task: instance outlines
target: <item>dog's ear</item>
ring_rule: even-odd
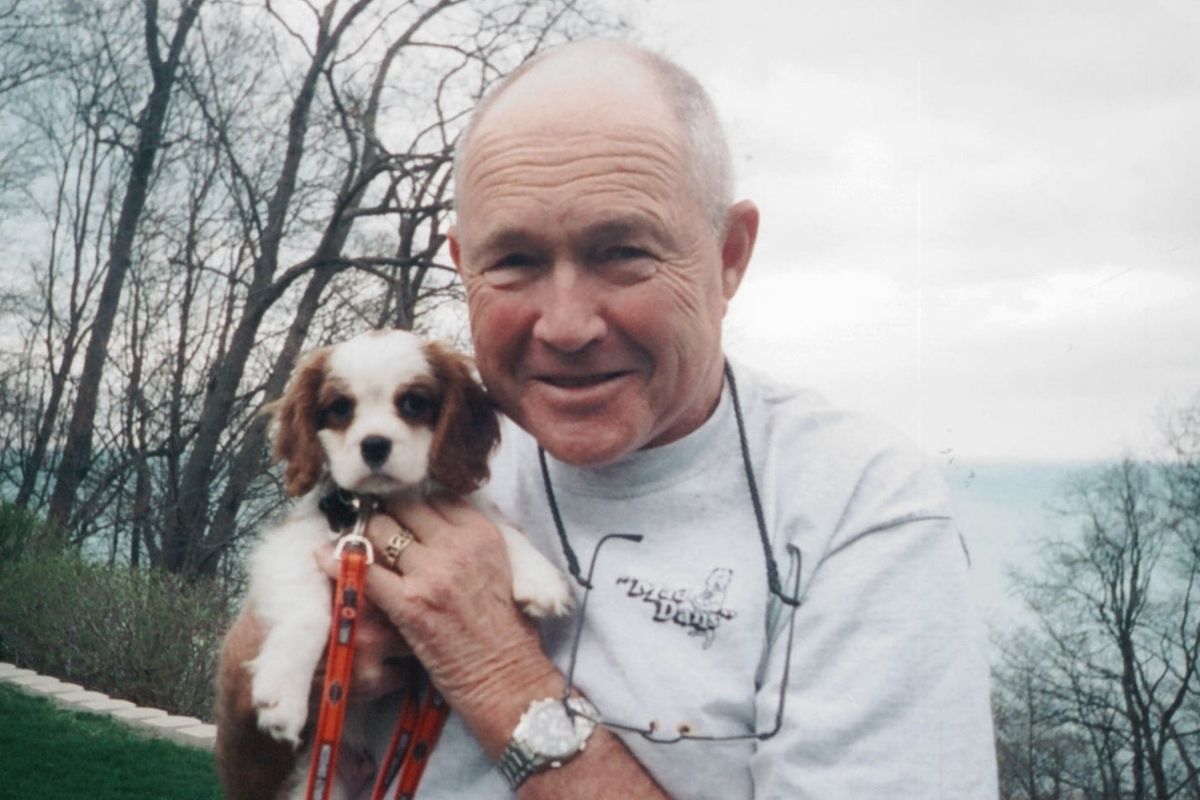
[[[326,375],[329,349],[321,348],[308,354],[299,361],[282,396],[276,401],[265,406],[263,412],[273,419],[273,457],[287,462],[285,473],[285,488],[288,495],[293,497],[305,494],[315,486],[324,469],[324,454],[317,436],[318,407],[320,391]]]
[[[473,376],[470,361],[464,356],[437,343],[425,343],[423,349],[442,390],[441,401],[429,457],[429,477],[454,493],[465,494],[478,489],[489,477],[488,457],[501,438],[495,403]]]

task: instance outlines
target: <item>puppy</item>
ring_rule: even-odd
[[[327,641],[332,607],[332,585],[313,560],[313,549],[337,537],[318,503],[338,489],[383,498],[450,492],[468,497],[489,477],[487,459],[500,437],[494,405],[474,379],[465,357],[434,343],[426,343],[405,331],[376,331],[310,353],[300,361],[283,396],[265,410],[273,419],[274,456],[286,461],[285,486],[289,496],[302,497],[283,524],[267,532],[251,557],[249,599],[267,631],[259,656],[247,664],[252,676],[252,698],[261,728],[275,738],[298,746],[309,715],[310,691]],[[498,526],[506,542],[513,578],[513,598],[531,616],[560,615],[567,611],[571,600],[564,576],[491,508],[474,501]],[[301,756],[289,792],[302,792],[309,759]],[[365,742],[352,742],[353,714],[348,714],[344,744],[360,748]]]

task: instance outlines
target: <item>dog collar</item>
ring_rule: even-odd
[[[318,508],[325,516],[331,530],[337,534],[353,528],[358,519],[358,510],[353,495],[339,488],[336,488],[320,499],[318,503]]]

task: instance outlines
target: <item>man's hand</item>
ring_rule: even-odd
[[[512,596],[512,579],[505,542],[494,524],[472,505],[459,499],[439,498],[398,503],[372,518],[366,531],[377,553],[384,553],[388,541],[405,527],[415,539],[401,551],[394,571],[378,560],[368,569],[366,594],[401,633],[451,706],[467,720],[493,757],[500,752],[524,706],[525,689],[547,685],[546,695],[562,689],[562,677],[542,653],[536,631],[515,605]],[[328,574],[336,574],[337,565],[325,550],[317,558]]]
[[[404,661],[412,655],[412,651],[385,613],[367,597],[360,602],[355,638],[353,670],[350,682],[350,697],[357,701],[371,701],[403,688],[406,675]],[[323,655],[314,678],[314,691],[318,702],[324,680],[326,659]],[[338,563],[332,559],[332,547],[328,552],[318,556],[318,564],[325,570],[332,564],[333,578],[337,577]]]
[[[505,541],[493,523],[469,502],[447,498],[397,503],[371,519],[366,532],[378,554],[385,552],[388,541],[405,527],[415,539],[402,549],[394,571],[378,560],[368,569],[366,593],[397,628],[456,713],[462,717],[489,758],[495,761],[508,743],[518,720],[532,700],[562,695],[566,681],[543,652],[535,627],[520,613],[512,596],[512,578]],[[560,768],[533,775],[520,789],[520,796],[529,800],[606,797],[661,798],[666,797],[627,749],[609,730],[598,728],[583,753]],[[331,551],[321,551],[318,559],[329,574],[337,574]]]

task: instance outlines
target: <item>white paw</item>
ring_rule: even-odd
[[[259,728],[277,740],[290,742],[294,746],[300,745],[300,736],[308,717],[312,675],[296,675],[293,670],[273,669],[271,663],[260,658],[249,665],[254,675],[251,690],[251,699],[257,714]]]
[[[512,563],[513,583],[513,597],[523,612],[532,617],[538,618],[567,615],[573,604],[573,600],[565,575],[543,558],[519,558]]]

